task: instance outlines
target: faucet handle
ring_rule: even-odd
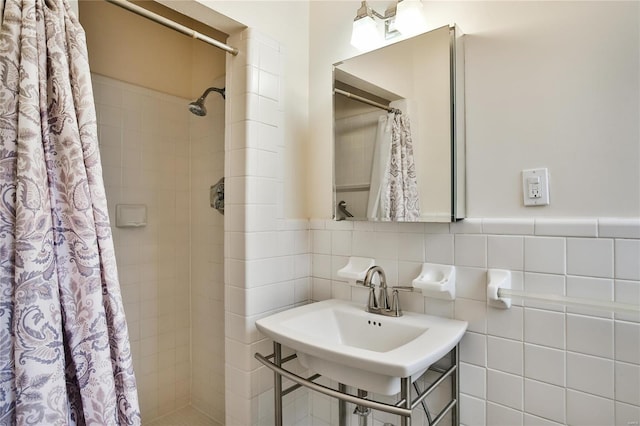
[[[368,308],[371,309],[378,309],[378,302],[375,293],[375,288],[372,284],[370,287],[368,304]]]
[[[387,287],[385,286],[380,286],[379,291],[379,307],[384,310],[389,310],[390,306],[388,296]]]
[[[400,305],[399,294],[398,288],[394,287],[393,286],[392,297],[392,301],[391,310],[393,314],[394,317],[399,317],[403,315]]]

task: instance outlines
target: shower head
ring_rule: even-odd
[[[188,106],[190,112],[198,116],[205,116],[207,112],[206,108],[204,104],[206,98],[211,91],[214,91],[218,93],[226,100],[226,88],[221,88],[211,87],[206,89],[204,93],[195,101],[191,102]]]

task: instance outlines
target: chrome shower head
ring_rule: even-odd
[[[221,88],[211,87],[206,89],[204,93],[195,101],[191,102],[188,106],[190,112],[198,116],[205,116],[207,112],[206,108],[204,104],[206,98],[211,91],[214,91],[218,93],[226,100],[226,88]]]
[[[190,112],[198,116],[205,116],[207,112],[205,107],[203,103],[203,99],[197,99],[199,100],[190,103],[188,107]]]

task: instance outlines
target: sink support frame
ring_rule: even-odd
[[[296,358],[295,354],[282,358],[281,343],[273,342],[274,353],[265,357],[259,353],[255,353],[254,357],[265,366],[274,372],[274,404],[275,426],[282,426],[283,422],[282,401],[283,396],[303,386],[312,390],[339,399],[339,426],[348,426],[349,417],[347,411],[347,402],[400,416],[401,426],[411,426],[411,411],[421,404],[427,416],[429,426],[436,426],[448,412],[452,411],[452,425],[459,425],[459,352],[457,344],[450,352],[452,359],[452,365],[446,369],[432,366],[428,369],[441,374],[428,388],[421,392],[414,382],[415,388],[418,394],[415,399],[411,400],[411,377],[401,378],[401,385],[400,400],[394,405],[359,397],[348,393],[346,384],[338,383],[338,390],[314,382],[320,375],[316,374],[308,378],[302,377],[283,368],[283,364]],[[451,400],[433,419],[424,401],[427,396],[446,380],[451,375]],[[296,383],[283,391],[282,385],[282,376]]]

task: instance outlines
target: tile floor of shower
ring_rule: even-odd
[[[221,424],[210,418],[196,409],[190,406],[188,406],[177,410],[169,414],[156,419],[150,423],[146,424],[149,426],[222,426]]]

